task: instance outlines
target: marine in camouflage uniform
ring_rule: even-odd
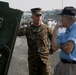
[[[26,28],[19,29],[18,33],[20,34],[18,35],[26,35],[27,39],[28,49],[28,57],[29,71],[29,75],[50,75],[51,68],[50,65],[50,53],[49,48],[48,45],[49,47],[48,39],[49,37],[51,41],[51,35],[52,37],[51,32],[52,31],[47,25],[43,24],[39,25],[41,26],[34,26],[32,23],[32,25]]]

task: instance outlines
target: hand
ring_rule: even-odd
[[[59,29],[57,28],[62,27],[62,23],[61,22],[57,22],[57,26],[56,24],[55,29]]]
[[[74,47],[74,42],[72,41],[68,41],[67,43],[63,44],[61,44],[61,48],[64,52],[68,53],[72,51]]]

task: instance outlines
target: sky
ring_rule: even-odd
[[[0,1],[7,2],[8,2],[10,7],[15,9],[19,9],[23,11],[30,11],[31,8],[39,7],[42,8],[43,11],[51,10],[56,9],[62,9],[66,6],[72,6],[76,7],[76,0],[0,0]]]

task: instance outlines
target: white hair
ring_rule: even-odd
[[[65,16],[69,16],[73,22],[74,21],[76,20],[76,16],[64,15]]]

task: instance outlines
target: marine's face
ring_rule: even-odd
[[[42,21],[42,15],[41,14],[37,15],[32,14],[32,16],[33,24],[38,25],[40,25]]]

